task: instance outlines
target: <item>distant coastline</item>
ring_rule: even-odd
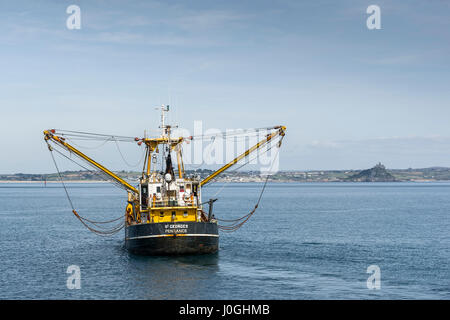
[[[43,180],[39,181],[30,181],[24,180],[22,181],[18,180],[12,181],[4,180],[0,180],[0,184],[37,184],[44,184],[46,183],[50,185],[61,184],[61,181],[47,181]],[[363,183],[360,181],[308,181],[286,180],[273,180],[269,179],[269,182],[274,183],[338,183],[342,182],[353,183]],[[109,184],[111,181],[101,180],[88,180],[90,181],[82,180],[65,180],[64,183],[83,184],[96,184],[100,183]],[[371,182],[369,183],[389,182],[393,183],[400,182],[425,183],[423,182],[450,182],[450,180],[423,180],[417,179],[419,180],[397,181],[381,181]],[[236,183],[262,183],[266,182],[262,180],[249,180],[245,179],[238,181],[239,180],[232,181],[218,180],[213,182],[222,183],[229,183],[227,182]]]
[[[19,183],[40,184],[48,183],[50,184],[61,183],[61,181],[59,180],[45,181],[47,180],[32,180],[34,181],[26,180],[0,180],[0,183],[5,183],[3,184],[11,183],[9,184]],[[86,184],[101,183],[109,183],[109,181],[101,180],[66,180],[63,182],[74,183],[82,183]]]
[[[435,167],[414,169],[410,168],[406,169],[387,169],[380,163],[371,168],[362,170],[325,170],[303,171],[281,171],[269,176],[268,181],[271,182],[378,182],[423,182],[450,181],[450,168],[444,167]],[[60,182],[58,174],[54,173],[50,174],[28,174],[18,173],[16,174],[0,174],[0,183],[49,183]],[[233,171],[229,172],[224,172],[215,182],[234,182],[238,183],[253,182],[265,182],[266,176],[257,171]],[[92,172],[86,171],[66,171],[61,173],[64,181],[74,183],[103,183],[108,181],[99,179],[98,175]],[[137,182],[141,173],[129,171],[117,171],[116,173],[123,178],[131,182]],[[214,170],[202,169],[195,170],[187,170],[186,175],[199,175],[204,178],[211,174]]]

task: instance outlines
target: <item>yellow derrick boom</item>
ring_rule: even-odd
[[[126,181],[106,168],[77,149],[64,141],[65,139],[56,135],[50,130],[44,130],[44,137],[45,141],[50,140],[58,145],[63,148],[73,153],[87,162],[97,168],[122,185],[129,191],[137,195],[140,193],[136,188],[131,185]]]

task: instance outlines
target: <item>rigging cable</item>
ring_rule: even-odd
[[[54,150],[51,145],[47,142],[48,148],[50,152],[51,156],[59,177],[70,205],[72,209],[73,214],[77,217],[82,224],[92,232],[98,235],[105,236],[113,235],[121,230],[125,225],[124,219],[123,221],[116,225],[107,229],[103,226],[99,226],[99,224],[106,224],[118,221],[118,220],[123,218],[123,216],[118,217],[118,218],[107,221],[93,221],[83,217],[79,215],[75,209],[63,179],[55,158],[53,152]],[[101,229],[101,230],[95,228],[89,225],[89,223]],[[73,159],[66,157],[71,160]],[[57,149],[56,151],[60,153]]]
[[[235,169],[234,169],[230,172],[235,172],[241,168],[248,164],[252,161],[265,154],[271,150],[275,145],[280,145],[277,147],[281,146],[281,142],[284,136],[281,136],[278,141],[275,142],[271,141],[267,143],[266,141],[265,146],[267,146],[267,149],[263,152],[261,153],[257,152],[255,156],[251,160],[249,156],[245,158],[245,162],[241,165]],[[217,177],[213,178],[207,185],[202,188],[204,188],[209,186],[216,182],[219,177],[218,175]],[[222,189],[217,192],[214,196],[214,197],[221,192],[224,187],[222,187]],[[271,170],[273,166],[273,162],[272,164],[269,170]],[[230,181],[229,181],[224,184],[227,185]]]
[[[246,160],[244,163],[235,169],[230,172],[236,172],[241,168],[248,164],[252,161],[271,150],[273,146],[271,146],[267,148],[267,150],[260,154],[257,153],[254,158]],[[230,180],[229,180],[224,183],[224,185],[214,194],[213,198],[214,198],[223,191],[225,187],[229,185],[229,183],[233,182]],[[217,182],[217,178],[219,177],[217,177],[213,179],[205,187],[211,186],[213,184]]]
[[[53,147],[53,151],[55,151],[63,157],[76,164],[87,171],[101,178],[102,178],[118,187],[118,188],[123,189],[127,192],[127,188],[123,186],[123,185],[112,179],[106,174],[104,172],[97,170],[92,170],[86,167],[74,160],[69,157],[60,151],[54,148]],[[86,162],[87,164],[92,166],[92,168],[96,168],[90,164],[91,163]]]
[[[108,142],[112,140],[109,138],[104,140],[103,142],[96,146],[92,147],[82,146],[79,144],[74,142],[74,140],[84,140],[91,141],[95,141],[97,140],[89,139],[83,139],[65,138],[71,143],[77,147],[79,148],[88,149],[98,149],[105,145]]]
[[[261,200],[270,176],[271,175],[267,174],[264,184],[259,195],[258,201],[256,203],[253,209],[247,214],[239,218],[231,220],[220,219],[216,218],[217,222],[221,222],[230,223],[227,225],[219,225],[218,223],[218,228],[224,232],[233,232],[237,230],[243,226],[250,218],[256,211],[259,205]],[[277,143],[277,149],[275,157],[278,155],[282,141],[284,137],[283,135]],[[273,161],[269,171],[271,171],[274,163]]]
[[[134,168],[140,165],[144,158],[145,154],[145,149],[143,149],[141,157],[135,165],[132,165],[127,162],[125,158],[119,147],[118,141],[117,141],[114,136],[114,141],[118,151],[121,156],[121,157],[125,164],[129,166]]]
[[[66,136],[83,137],[91,139],[99,139],[100,137],[107,138],[115,137],[121,139],[132,142],[135,138],[134,137],[124,136],[111,135],[103,134],[93,133],[78,131],[74,131],[58,129],[54,129],[60,134]]]

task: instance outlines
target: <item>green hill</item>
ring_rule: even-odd
[[[350,176],[346,178],[346,181],[363,182],[392,182],[396,181],[395,177],[390,173],[386,170],[385,166],[380,163],[379,162],[376,166],[370,169],[364,170],[356,174]]]

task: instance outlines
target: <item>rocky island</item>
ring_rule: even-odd
[[[379,163],[372,168],[366,170],[362,170],[361,172],[352,175],[345,179],[346,181],[357,182],[393,182],[397,180],[393,175],[386,170],[385,166]]]

